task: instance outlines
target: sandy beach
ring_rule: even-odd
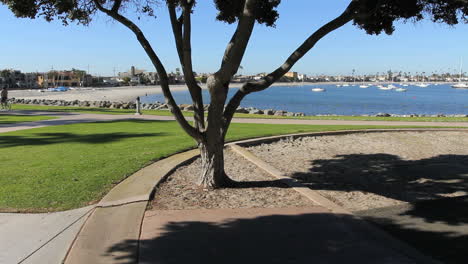
[[[120,87],[96,87],[78,88],[64,92],[40,92],[40,90],[12,90],[8,93],[11,98],[31,99],[65,100],[70,101],[78,100],[83,101],[100,101],[123,102],[134,101],[139,96],[162,93],[160,86],[124,86]],[[316,85],[320,83],[278,83],[273,86],[290,86],[307,85],[311,84]],[[171,85],[170,87],[171,91],[187,91],[187,87],[184,85]],[[232,83],[229,88],[239,88],[243,83]],[[201,85],[202,89],[206,89],[206,85]],[[325,83],[329,85],[334,83]]]

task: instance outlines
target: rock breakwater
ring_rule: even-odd
[[[29,99],[11,98],[12,103],[19,104],[33,105],[52,106],[77,107],[107,108],[110,109],[136,109],[136,102],[122,102],[100,101],[82,101],[76,100],[70,101],[62,100],[40,99]],[[236,111],[236,113],[275,116],[298,117],[302,117],[307,116],[303,113],[299,112],[290,112],[282,110],[268,109],[263,110],[253,107],[239,107]],[[410,114],[402,115],[386,113],[379,113],[371,115],[361,115],[359,116],[380,117],[468,117],[468,115],[464,114],[445,115],[445,114],[430,115],[420,114]],[[158,102],[152,103],[141,103],[141,110],[169,110],[169,107],[166,103]],[[180,104],[179,107],[184,111],[193,111],[193,105],[187,104]],[[314,115],[317,116],[342,116],[344,115],[330,114],[323,115]],[[205,110],[208,110],[208,105],[204,105]]]

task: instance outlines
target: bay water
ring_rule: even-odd
[[[331,115],[371,115],[379,113],[403,114],[424,114],[428,115],[443,114],[468,114],[468,89],[455,89],[447,84],[432,84],[425,88],[412,85],[406,86],[407,92],[398,92],[394,90],[381,90],[374,86],[367,88],[361,88],[357,85],[342,87],[328,84],[326,85],[282,86],[271,87],[266,90],[248,95],[241,103],[241,107],[254,107],[262,110],[266,109],[283,110],[291,112],[302,112],[308,115],[326,114]],[[191,104],[191,99],[188,91],[177,91],[172,93],[178,104]],[[153,94],[141,97],[142,103],[164,102],[163,94]],[[209,94],[207,90],[203,90],[204,103],[209,104]],[[325,92],[313,92],[312,88],[324,88]],[[231,88],[229,94],[229,98],[239,89]]]

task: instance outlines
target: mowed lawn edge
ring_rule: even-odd
[[[234,118],[261,119],[285,119],[308,120],[337,120],[360,121],[397,121],[420,122],[468,122],[468,117],[386,117],[364,116],[307,116],[301,117],[279,116],[272,115],[250,114],[236,113]],[[117,115],[128,114],[135,114],[135,109],[112,109],[106,108],[84,107],[56,106],[27,105],[23,104],[16,104],[12,107],[16,110],[31,110],[57,112],[71,112],[95,114],[113,114]],[[146,115],[167,116],[172,116],[169,110],[142,110],[142,113]],[[193,112],[183,111],[184,116],[189,117],[193,117]]]
[[[175,121],[124,120],[116,121],[53,126],[5,133],[1,134],[0,140],[2,167],[0,171],[0,212],[35,212],[58,211],[81,207],[97,202],[114,186],[130,175],[153,162],[179,152],[196,147],[195,142],[184,133]],[[299,125],[242,124],[232,124],[227,137],[227,141],[303,132],[395,128],[407,128],[409,127],[363,126],[345,126],[341,125],[327,126]]]
[[[55,119],[58,117],[39,115],[41,116],[25,115],[14,115],[4,114],[0,113],[0,128],[2,124],[3,125],[8,125],[20,123],[29,122],[39,121]]]

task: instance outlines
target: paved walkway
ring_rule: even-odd
[[[394,247],[386,240],[372,236],[372,230],[349,215],[334,214],[322,206],[287,208],[214,209],[184,210],[164,210],[146,211],[139,243],[139,264],[162,263],[276,263],[316,263],[339,264],[343,263],[394,264],[417,263]],[[115,245],[108,250],[108,254],[117,249],[125,248],[137,241],[126,241]],[[134,255],[128,254],[121,263],[136,263]]]
[[[90,213],[95,208],[91,206],[74,210],[52,213],[28,214],[0,213],[0,263],[29,263],[33,264],[42,263],[48,263],[52,264],[59,263],[63,260],[71,244]]]
[[[49,112],[41,111],[27,111],[19,110],[15,111],[5,112],[1,114],[18,115],[45,115],[58,117],[57,119],[6,125],[0,125],[0,133],[48,126],[80,123],[106,121],[125,120],[131,119],[150,120],[161,120],[166,121],[175,120],[173,116],[165,116],[143,115],[139,116],[133,115],[92,114],[72,113]],[[338,120],[310,120],[288,119],[264,119],[260,118],[256,119],[246,118],[235,118],[231,122],[236,123],[276,124],[291,124],[314,125],[362,125],[401,126],[419,126],[458,127],[468,127],[468,122],[420,122],[398,121],[360,121]],[[193,121],[189,116],[188,120]]]

